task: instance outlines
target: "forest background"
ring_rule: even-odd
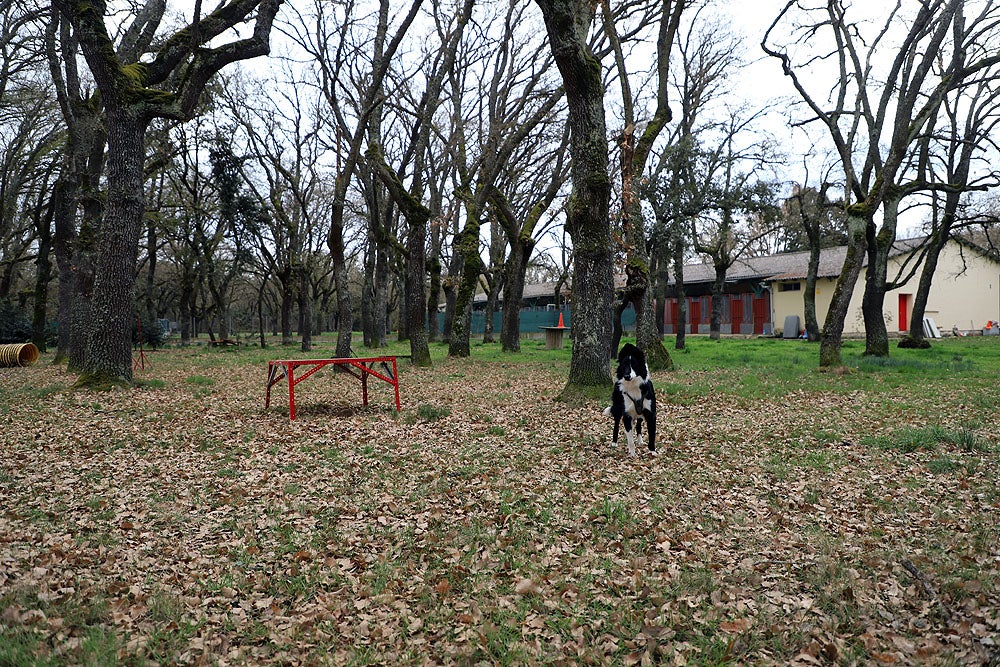
[[[468,356],[472,297],[485,290],[488,313],[502,307],[501,347],[512,353],[521,347],[517,308],[526,282],[572,285],[573,358],[567,387],[608,383],[607,360],[621,334],[608,314],[635,309],[638,340],[658,369],[672,364],[660,330],[667,286],[683,297],[683,263],[700,259],[716,268],[715,294],[740,257],[847,244],[847,257],[825,322],[815,319],[813,270],[804,290],[807,335],[820,343],[820,366],[838,366],[847,300],[863,274],[866,353],[883,358],[890,353],[882,308],[885,292],[909,276],[887,276],[886,261],[901,230],[924,233],[923,262],[907,345],[924,346],[921,312],[940,248],[955,234],[995,257],[992,204],[998,12],[993,2],[934,1],[876,5],[767,3],[748,11],[722,2],[532,3],[284,3],[268,0],[174,6],[152,0],[146,3],[34,6],[3,2],[3,163],[0,284],[6,322],[42,346],[51,342],[83,385],[131,383],[131,345],[138,320],[150,334],[162,319],[177,321],[182,345],[204,331],[214,340],[253,330],[265,346],[268,331],[309,350],[314,332],[337,331],[339,356],[350,355],[352,330],[362,331],[364,347],[381,348],[390,332],[410,342],[412,364],[429,365],[428,341],[447,340],[451,356]],[[719,299],[713,299],[712,336],[719,336]]]

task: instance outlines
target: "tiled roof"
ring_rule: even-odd
[[[751,280],[794,280],[807,278],[809,251],[799,251],[765,256],[739,259],[726,273],[726,281]],[[847,246],[840,246],[821,250],[817,278],[832,278],[840,274],[846,256]],[[715,269],[709,261],[684,265],[684,284],[711,282],[715,277]],[[922,242],[923,238],[896,241],[893,251],[894,256],[912,250]],[[674,283],[674,277],[671,273],[670,283]]]
[[[743,280],[772,281],[777,280],[802,280],[807,278],[809,251],[798,251],[765,256],[738,259],[726,273],[726,281],[733,282]],[[821,250],[817,278],[833,278],[839,276],[846,256],[847,246],[840,246]],[[711,282],[715,276],[715,270],[710,262],[697,262],[684,265],[684,284],[691,284]],[[523,298],[528,299],[553,295],[555,288],[555,282],[525,285]],[[893,257],[920,247],[927,237],[899,240],[894,244]],[[614,278],[616,290],[625,286],[625,276],[617,273]],[[572,285],[562,284],[561,295],[569,299]],[[480,293],[473,298],[477,304],[486,301],[486,294]],[[671,270],[669,283],[673,284],[674,276]],[[867,263],[867,256],[862,262]]]

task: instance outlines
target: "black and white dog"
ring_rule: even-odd
[[[614,421],[612,444],[617,446],[619,425],[623,421],[630,457],[635,455],[635,442],[633,436],[633,424],[636,438],[641,438],[641,428],[643,420],[647,423],[648,437],[648,448],[650,455],[655,455],[656,411],[656,398],[643,352],[634,345],[627,343],[620,350],[617,361],[616,381],[611,398],[611,406],[604,410],[604,414],[613,417]]]

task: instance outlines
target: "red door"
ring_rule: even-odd
[[[770,321],[770,311],[769,292],[765,291],[760,297],[754,296],[752,304],[754,323],[754,334],[763,334],[764,324]]]
[[[908,323],[908,299],[910,295],[906,294],[898,294],[898,309],[899,313],[898,320],[899,326],[898,331],[908,331],[909,328]]]
[[[697,333],[699,324],[701,323],[701,298],[691,298],[689,301],[689,320],[690,328],[687,330],[691,333]]]
[[[731,330],[733,334],[737,334],[741,333],[741,327],[743,323],[743,300],[742,295],[733,295],[731,298],[730,313],[732,329]]]

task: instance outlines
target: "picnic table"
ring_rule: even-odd
[[[368,377],[372,376],[393,386],[395,394],[395,404],[397,412],[401,410],[399,391],[396,356],[381,356],[361,358],[356,357],[348,358],[276,360],[269,361],[267,384],[265,398],[265,409],[269,407],[272,387],[283,379],[287,378],[289,402],[289,415],[291,420],[296,419],[295,396],[295,386],[324,367],[331,365],[361,380],[363,405],[368,406]],[[296,368],[308,367],[304,372],[296,376]],[[374,368],[375,364],[381,364],[383,373]]]

